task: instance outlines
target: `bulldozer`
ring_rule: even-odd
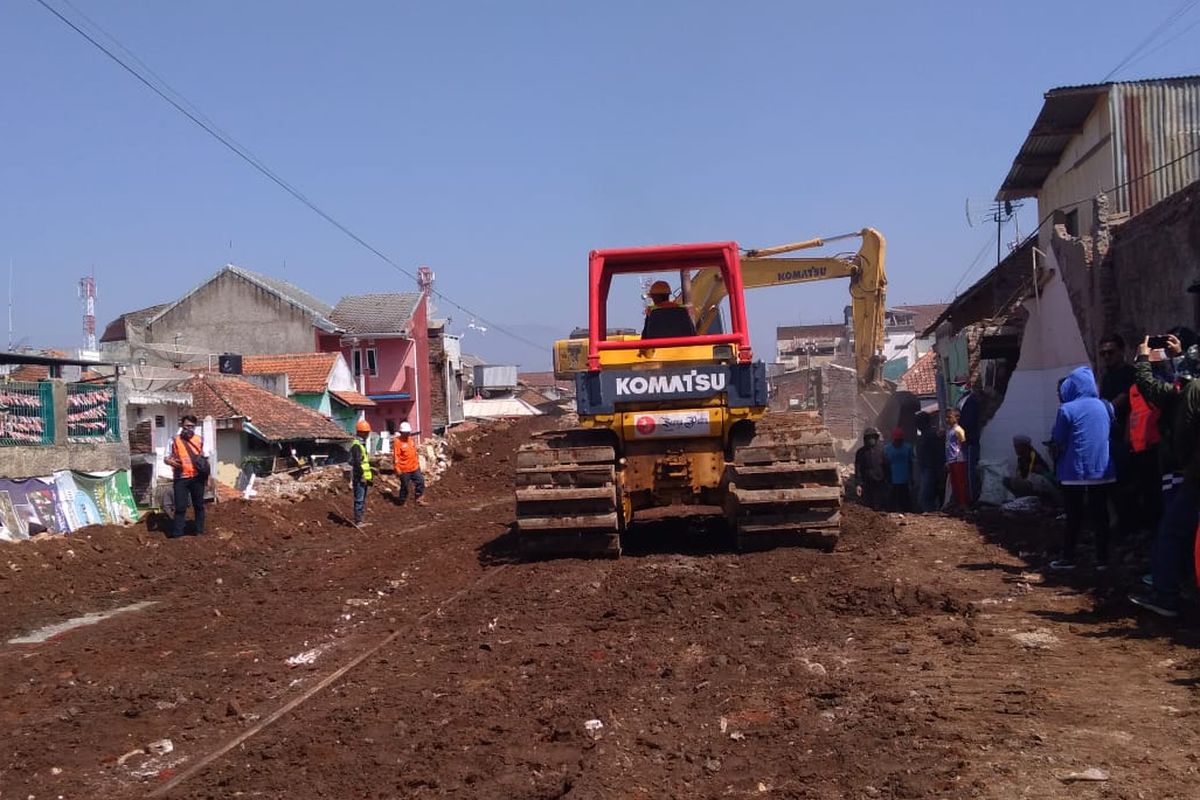
[[[523,556],[620,556],[622,533],[652,509],[675,506],[726,517],[740,551],[795,545],[834,548],[840,528],[842,494],[833,440],[815,413],[769,411],[767,367],[752,351],[744,298],[746,289],[841,279],[849,280],[855,366],[861,390],[879,386],[886,289],[885,240],[877,230],[866,228],[852,234],[745,251],[732,242],[595,250],[590,256],[587,336],[556,341],[554,349],[555,376],[575,381],[578,427],[541,433],[518,450],[515,479],[517,538]],[[678,275],[679,293],[669,308],[649,308],[641,336],[608,328],[609,295],[615,276]],[[788,254],[852,237],[862,240],[856,253],[819,257],[797,257]]]

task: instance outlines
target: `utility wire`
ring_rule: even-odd
[[[1107,82],[1118,72],[1133,61],[1138,55],[1173,24],[1189,12],[1200,0],[1184,0],[1184,2],[1136,45],[1132,51],[1127,55],[1102,79],[1102,83]]]
[[[976,267],[989,249],[996,242],[990,231],[982,246],[974,258],[960,276],[950,291],[947,301],[951,300],[957,295],[959,287],[961,286],[967,277]]]
[[[1139,57],[1129,62],[1126,66],[1132,66],[1159,52],[1185,35],[1200,24],[1200,18],[1198,18],[1169,38],[1162,42],[1152,49],[1147,51]]]
[[[191,103],[159,77],[111,35],[103,33],[163,85],[157,85],[106,46],[61,13],[45,0],[35,1],[99,50],[106,56],[224,146],[290,195],[355,242],[410,279],[418,281],[417,275],[402,266],[360,236],[321,207],[212,123]],[[544,344],[533,341],[490,320],[463,306],[439,291],[431,289],[431,293],[449,305],[515,340],[545,352],[551,352]],[[90,23],[98,30],[104,32],[94,23]]]

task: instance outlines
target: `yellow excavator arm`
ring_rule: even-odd
[[[748,289],[849,278],[856,371],[861,384],[877,384],[881,378],[878,368],[883,345],[887,279],[884,265],[886,244],[883,235],[870,227],[856,233],[824,239],[814,239],[770,248],[746,251],[741,259],[741,271],[744,288]],[[727,294],[718,269],[703,269],[696,272],[684,288],[685,299],[696,312],[697,332],[709,332],[718,318],[718,306]],[[861,239],[860,248],[853,255],[821,257],[778,257],[783,254],[824,246],[829,243],[852,237]]]

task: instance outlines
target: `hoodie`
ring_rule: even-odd
[[[1051,437],[1057,448],[1056,476],[1062,484],[1085,484],[1108,483],[1114,481],[1115,473],[1109,450],[1110,434],[1115,416],[1111,405],[1100,398],[1091,367],[1084,366],[1074,369],[1058,389],[1061,401]]]

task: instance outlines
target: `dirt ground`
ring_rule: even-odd
[[[1100,582],[1086,569],[1063,583],[1040,572],[1056,521],[886,516],[848,507],[842,542],[833,554],[797,549],[731,554],[720,528],[701,519],[657,521],[629,535],[621,560],[521,563],[513,557],[511,475],[514,450],[537,422],[475,431],[459,444],[453,469],[429,490],[430,507],[396,508],[379,492],[370,497],[367,529],[348,528],[349,494],[345,490],[299,503],[226,502],[213,509],[208,535],[173,541],[148,528],[96,528],[60,539],[0,546],[0,798],[186,798],[642,798],[759,797],[812,798],[1197,798],[1200,662],[1193,618],[1172,625],[1135,615],[1119,598],[1137,573],[1132,565]],[[32,645],[8,642],[41,626],[144,601],[152,604]],[[1105,782],[1065,782],[1090,767],[1106,773]],[[144,751],[167,738],[171,752]]]

